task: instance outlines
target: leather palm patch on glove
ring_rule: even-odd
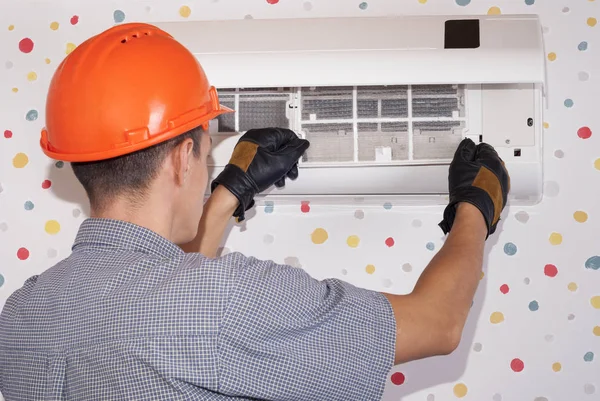
[[[510,189],[510,178],[503,161],[491,145],[483,143],[477,145],[469,139],[464,139],[459,145],[449,168],[449,189],[450,201],[444,212],[443,221],[439,224],[445,235],[450,231],[455,217],[457,204],[461,202],[467,202],[477,207],[483,215],[488,228],[488,236],[494,233],[500,219],[500,215],[506,204],[508,193]]]
[[[298,178],[298,161],[310,145],[309,141],[299,138],[292,130],[280,128],[266,128],[262,129],[253,129],[246,132],[239,140],[228,163],[224,169],[211,184],[211,192],[219,185],[223,185],[238,199],[239,205],[233,215],[239,221],[243,221],[245,212],[254,205],[254,197],[271,186],[284,187],[286,178],[294,179]]]

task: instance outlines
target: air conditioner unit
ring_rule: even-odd
[[[295,181],[288,180],[284,189],[273,188],[265,195],[267,199],[319,199],[337,202],[356,197],[382,197],[395,203],[446,203],[448,166],[459,142],[466,137],[493,145],[505,162],[511,176],[511,204],[536,204],[542,198],[542,107],[545,94],[545,58],[541,25],[536,15],[503,15],[498,16],[438,16],[169,22],[156,24],[190,49],[203,66],[212,85],[216,86],[223,104],[236,110],[211,122],[210,127],[214,145],[210,162],[215,177],[227,162],[240,135],[249,129],[273,126],[288,127],[312,143],[300,164],[300,177]]]

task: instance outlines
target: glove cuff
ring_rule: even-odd
[[[495,232],[497,223],[492,225],[494,214],[494,204],[488,193],[481,189],[476,187],[464,187],[456,190],[450,196],[450,202],[444,211],[443,220],[438,224],[442,230],[446,235],[451,229],[456,215],[456,208],[459,202],[464,202],[469,203],[478,208],[483,215],[488,231],[486,239]]]
[[[238,167],[232,164],[227,164],[223,170],[215,179],[211,184],[211,194],[215,190],[218,185],[222,185],[230,191],[238,200],[239,205],[232,215],[242,222],[245,218],[245,211],[254,206],[254,197],[257,192],[256,186],[252,179]]]

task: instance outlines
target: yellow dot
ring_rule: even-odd
[[[51,60],[49,58],[45,58],[45,60],[44,60],[46,64],[50,64]]]
[[[543,122],[543,128],[548,129],[550,126],[548,122]]]
[[[594,27],[597,23],[597,19],[593,17],[591,17],[587,19],[587,25],[591,26],[589,27]]]
[[[14,28],[14,24],[13,26],[12,24],[8,26],[8,30],[11,31],[13,31],[15,27]]]
[[[600,309],[600,296],[595,296],[590,299],[590,303],[594,309]]]
[[[498,311],[494,312],[493,312],[490,317],[490,322],[494,324],[496,324],[500,323],[504,321],[504,316],[502,312],[496,312]]]
[[[593,329],[593,334],[596,336],[600,336],[600,326],[595,326]]]
[[[54,220],[50,220],[46,222],[45,227],[45,231],[49,234],[53,234],[51,235],[58,233],[60,230],[60,225],[58,221]]]
[[[13,93],[16,93],[20,90],[18,88],[14,87],[11,89]]]
[[[72,43],[67,43],[65,52],[67,55],[71,53],[76,47],[76,45]]]
[[[27,74],[27,80],[31,82],[36,80],[37,78],[37,73],[33,71],[32,71]]]
[[[586,212],[582,211],[576,211],[575,213],[574,211],[573,217],[577,222],[582,223],[586,222],[588,218],[588,216]]]
[[[52,22],[50,25],[50,29],[56,31],[59,27],[59,23],[57,22]]]
[[[18,153],[14,156],[13,161],[13,166],[16,168],[21,168],[25,167],[28,163],[29,161],[28,156],[24,153]]]
[[[578,285],[574,282],[570,282],[567,286],[568,290],[573,292],[577,291],[578,287]]]
[[[367,265],[365,269],[367,274],[373,274],[375,271],[375,266],[371,264]]]
[[[360,239],[359,237],[355,235],[352,235],[347,238],[347,245],[353,248],[355,248],[359,245],[360,241]]]
[[[600,158],[599,158],[597,159],[596,159],[594,163],[594,167],[598,170],[600,170]]]
[[[456,384],[453,389],[454,395],[459,398],[461,398],[465,396],[467,394],[468,390],[467,386],[465,384],[461,383],[457,384]]]
[[[561,234],[559,233],[554,232],[550,234],[549,240],[550,244],[555,245],[560,245],[562,242],[563,238]]]
[[[552,366],[552,370],[555,372],[559,372],[562,368],[562,365],[558,362],[554,362]]]
[[[326,230],[322,228],[316,228],[311,235],[311,239],[313,243],[318,244],[323,244],[328,238],[328,234]]]
[[[490,8],[487,13],[489,15],[500,15],[501,13],[500,7],[494,6]]]
[[[185,5],[180,7],[179,12],[180,16],[186,18],[190,16],[191,14],[191,10],[189,6],[188,6]]]
[[[426,4],[427,2],[427,0],[419,0],[417,1],[421,4]]]
[[[548,54],[547,57],[549,61],[553,61],[556,60],[557,57],[556,53],[552,52]]]

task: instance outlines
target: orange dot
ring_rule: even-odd
[[[375,271],[375,266],[371,264],[370,264],[366,266],[365,270],[367,274],[373,274]]]
[[[547,57],[549,61],[555,61],[557,57],[556,53],[552,52],[548,54]]]
[[[500,15],[501,13],[501,9],[499,7],[495,6],[491,7],[490,7],[487,13],[489,15]]]
[[[593,17],[591,17],[587,19],[587,25],[591,27],[594,27],[597,23],[597,19]]]

